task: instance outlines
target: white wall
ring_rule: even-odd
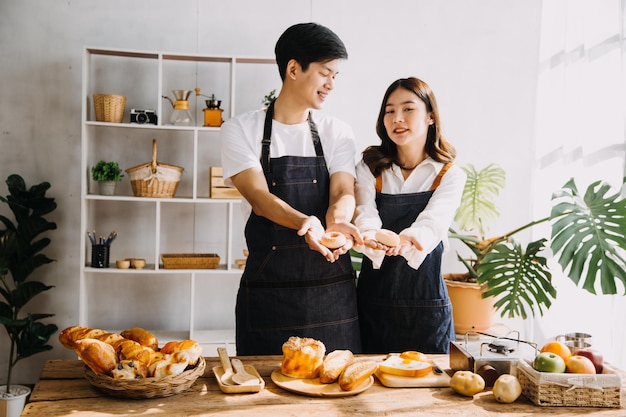
[[[360,148],[375,142],[374,124],[384,89],[396,78],[413,75],[425,79],[437,94],[445,131],[459,152],[458,163],[472,162],[480,167],[496,160],[508,173],[508,184],[503,200],[502,228],[530,215],[530,178],[533,165],[533,139],[542,1],[490,0],[448,0],[436,2],[423,0],[389,0],[382,2],[351,0],[272,0],[271,7],[259,0],[205,1],[191,0],[138,2],[84,0],[77,2],[53,0],[0,1],[0,193],[6,195],[5,178],[11,173],[19,173],[31,184],[47,180],[53,185],[50,194],[55,197],[59,206],[52,219],[58,223],[48,255],[57,260],[40,278],[57,287],[39,298],[36,310],[55,313],[54,322],[62,329],[78,321],[79,234],[80,184],[80,157],[81,53],[84,45],[187,53],[272,56],[275,41],[285,28],[297,22],[315,21],[329,26],[343,38],[350,56],[342,69],[326,110],[348,121],[356,132]],[[45,359],[73,357],[70,351],[61,347],[54,337],[55,350],[22,362],[18,367],[16,382],[34,382]],[[6,358],[0,355],[0,384],[5,374]],[[276,71],[276,86],[281,84]]]

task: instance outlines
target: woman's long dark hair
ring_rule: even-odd
[[[397,153],[397,146],[389,137],[384,124],[385,108],[390,95],[397,89],[402,88],[416,94],[419,99],[425,103],[427,111],[431,113],[434,123],[429,126],[425,148],[426,153],[436,161],[444,163],[453,161],[456,156],[456,150],[442,134],[439,111],[434,94],[426,82],[414,77],[397,79],[388,88],[383,98],[376,126],[376,132],[382,141],[381,145],[367,147],[363,153],[363,160],[375,177],[379,176],[383,170],[390,168],[393,163],[400,165]]]

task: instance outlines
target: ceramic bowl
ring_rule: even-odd
[[[130,260],[130,266],[133,268],[138,269],[142,269],[145,267],[146,263],[145,259],[140,259],[134,258]]]
[[[117,268],[122,269],[127,269],[130,267],[131,263],[132,262],[128,259],[119,259],[121,260],[117,260],[116,263]]]

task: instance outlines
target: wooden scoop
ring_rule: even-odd
[[[232,359],[232,365],[235,371],[235,375],[231,379],[236,383],[242,385],[252,385],[259,384],[259,379],[255,376],[246,371],[242,363],[239,359]]]
[[[229,358],[226,349],[222,347],[218,347],[217,349],[219,357],[221,361],[223,369],[224,369],[224,373],[221,378],[221,382],[225,385],[235,385],[235,382],[233,380],[233,376],[234,374],[230,359]]]

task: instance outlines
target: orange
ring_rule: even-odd
[[[553,353],[561,357],[565,363],[572,355],[570,350],[563,342],[557,341],[548,342],[541,348],[541,352],[548,352]]]

